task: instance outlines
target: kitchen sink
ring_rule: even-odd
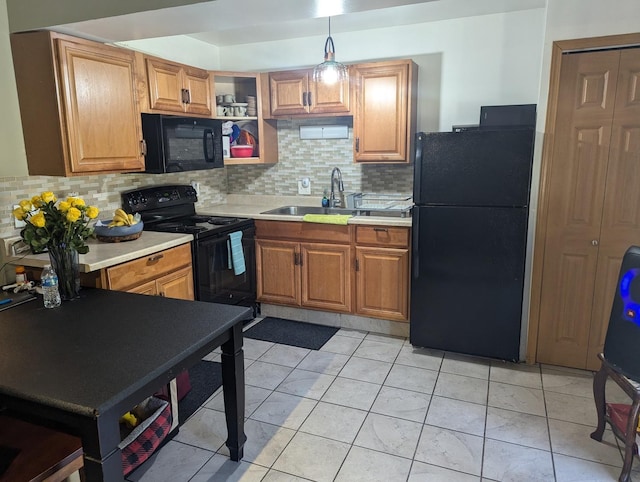
[[[355,215],[356,211],[352,209],[338,208],[330,208],[315,206],[285,206],[263,212],[260,214],[284,215],[303,216],[307,214],[348,214]]]

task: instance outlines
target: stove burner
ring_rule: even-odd
[[[209,217],[208,222],[209,223],[213,225],[225,225],[232,224],[239,221],[238,218],[216,217]]]
[[[212,217],[209,215],[194,215],[189,218],[189,219],[196,223],[199,222],[207,222]]]
[[[166,222],[162,223],[159,223],[155,225],[156,230],[167,232],[188,233],[188,234],[201,232],[207,229],[204,227],[188,225],[178,222]]]

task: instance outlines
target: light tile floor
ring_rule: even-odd
[[[286,482],[305,481],[430,481],[457,482],[506,481],[523,482],[616,481],[622,465],[622,453],[616,439],[608,428],[603,443],[594,442],[589,436],[596,424],[591,372],[547,366],[526,366],[425,349],[412,348],[408,340],[342,329],[319,352],[245,338],[246,396],[245,454],[242,463],[230,462],[224,442],[226,435],[222,396],[219,390],[181,428],[177,435],[128,478],[132,481],[245,481]],[[608,398],[626,403],[626,396],[613,384],[608,384]],[[640,482],[640,465],[636,459],[632,477]],[[213,352],[207,359],[219,360],[219,353]]]

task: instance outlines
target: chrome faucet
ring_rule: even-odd
[[[332,170],[331,177],[331,191],[329,203],[329,207],[338,207],[345,208],[344,190],[344,186],[340,169],[336,167]],[[336,198],[335,185],[335,181],[337,181],[338,190],[338,194],[339,198]]]

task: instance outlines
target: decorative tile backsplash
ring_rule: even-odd
[[[200,192],[199,199],[212,203],[225,202],[227,187],[225,168],[212,170],[165,174],[109,174],[66,178],[62,177],[38,176],[0,178],[0,237],[19,236],[19,229],[14,228],[11,214],[13,205],[24,199],[28,199],[45,191],[52,191],[59,197],[68,197],[72,192],[83,198],[87,204],[97,206],[101,212],[99,219],[109,219],[116,208],[121,207],[120,192],[149,185],[172,184],[188,184],[193,180],[199,182]]]
[[[0,178],[0,237],[18,236],[19,229],[14,228],[11,212],[13,204],[45,191],[52,191],[59,197],[65,197],[75,192],[88,204],[97,206],[101,211],[100,219],[110,218],[113,211],[120,206],[120,192],[149,185],[199,183],[200,191],[199,199],[205,203],[224,203],[228,194],[294,196],[298,194],[297,181],[305,176],[311,179],[311,196],[322,197],[324,189],[330,190],[330,178],[332,169],[337,166],[341,169],[345,192],[364,192],[412,195],[413,165],[361,165],[353,162],[352,117],[333,117],[319,119],[278,120],[278,138],[279,160],[278,164],[265,166],[231,166],[221,169],[165,174],[110,174],[67,178],[44,176],[12,177]],[[324,124],[346,124],[349,128],[349,139],[300,140],[299,129],[300,125],[320,125]]]
[[[332,169],[337,166],[341,169],[345,192],[368,192],[412,195],[413,165],[361,165],[353,162],[353,134],[351,117],[330,117],[332,118],[277,120],[279,159],[278,164],[265,166],[231,166],[227,168],[229,193],[240,194],[297,195],[297,181],[305,176],[311,179],[311,196],[322,196],[325,189],[329,190]],[[301,140],[299,134],[300,125],[322,125],[325,124],[347,124],[349,128],[349,139],[331,139]]]

